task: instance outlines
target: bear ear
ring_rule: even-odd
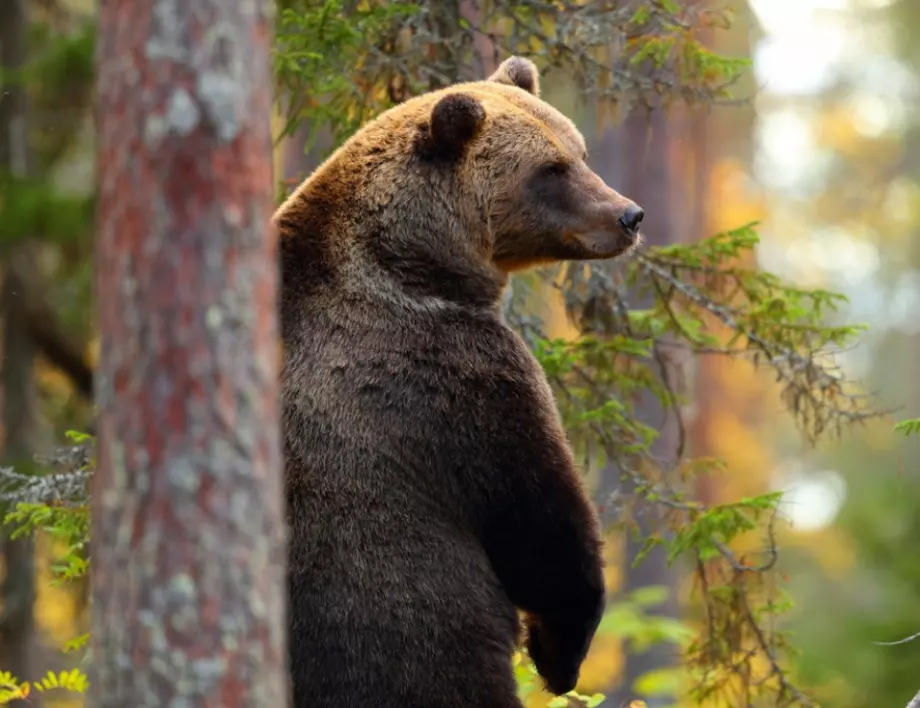
[[[439,100],[433,108],[430,120],[431,137],[436,150],[444,155],[454,157],[459,156],[469,143],[478,133],[485,119],[485,111],[481,103],[471,95],[463,93],[450,93]]]
[[[528,59],[517,56],[512,56],[505,60],[491,76],[488,80],[520,88],[535,96],[539,97],[540,93],[539,78],[539,73],[535,64]]]

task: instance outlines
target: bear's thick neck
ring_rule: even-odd
[[[448,233],[440,238],[429,233],[419,234],[401,233],[397,236],[370,232],[362,241],[372,262],[410,298],[435,298],[458,305],[492,310],[498,306],[507,281],[507,276],[482,255],[473,252],[472,246],[466,253]],[[425,247],[433,241],[439,244],[438,248]]]

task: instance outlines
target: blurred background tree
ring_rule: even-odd
[[[646,207],[647,252],[627,264],[552,269],[514,280],[505,314],[535,348],[554,384],[562,412],[609,526],[611,607],[583,671],[582,694],[607,693],[606,706],[641,697],[651,706],[807,704],[797,687],[831,705],[905,704],[918,688],[914,674],[920,642],[893,647],[872,645],[920,631],[913,603],[918,581],[909,551],[918,473],[916,444],[891,435],[891,422],[868,423],[861,435],[811,449],[810,438],[863,415],[843,382],[857,376],[887,401],[917,409],[918,205],[915,114],[920,60],[911,32],[920,20],[912,0],[687,0],[379,3],[344,0],[278,0],[276,158],[279,200],[344,137],[380,110],[420,91],[486,75],[508,53],[528,54],[544,69],[544,96],[575,120],[589,140],[590,163],[610,184]],[[35,414],[59,441],[67,429],[91,430],[91,365],[95,358],[91,294],[93,128],[89,109],[95,5],[89,0],[17,0],[25,10],[26,69],[4,58],[3,86],[26,88],[28,149],[35,157],[27,176],[6,171],[0,184],[0,244],[7,274],[27,241],[35,251],[35,269],[22,285],[29,306],[18,330],[35,351]],[[35,646],[32,675],[76,665],[59,647],[87,630],[82,585],[52,585],[49,567],[67,548],[47,534],[36,534],[35,636],[2,632],[0,670],[21,641]],[[852,302],[834,314],[826,297],[811,298],[753,274],[760,265],[798,286],[844,292]],[[27,545],[6,545],[7,587],[21,586],[28,574]],[[776,497],[736,508],[735,502],[785,490],[778,520],[771,513]],[[813,352],[843,345],[842,372]],[[46,706],[80,705],[80,697],[58,692],[44,697]],[[848,347],[849,324],[872,323],[857,347]],[[794,659],[781,653],[788,628],[802,654]],[[527,693],[528,706],[548,705],[551,698],[535,688]],[[760,220],[760,243],[748,229],[703,241]],[[795,604],[788,618],[778,616],[787,589]],[[687,550],[674,565],[667,558],[677,546]],[[759,507],[760,523],[744,534]]]
[[[28,473],[33,466],[33,454],[47,450],[52,440],[72,425],[87,425],[92,372],[86,361],[90,314],[92,182],[91,144],[87,145],[90,97],[93,83],[92,56],[94,24],[89,7],[25,0],[11,0],[0,7],[0,54],[2,58],[0,113],[0,249],[3,258],[2,347],[3,460]],[[33,676],[39,670],[69,667],[69,657],[60,661],[42,649],[65,641],[79,615],[83,587],[61,589],[50,586],[46,564],[34,558],[46,558],[52,539],[45,536],[3,541],[4,576],[0,622],[0,664],[20,676]],[[40,705],[40,697],[32,696],[30,705]]]

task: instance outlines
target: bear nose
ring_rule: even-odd
[[[642,208],[634,204],[627,207],[624,211],[619,220],[622,227],[629,232],[634,232],[638,230],[639,224],[642,220],[644,216],[644,212]]]

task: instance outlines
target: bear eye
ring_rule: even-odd
[[[541,172],[546,176],[553,177],[563,176],[568,170],[569,165],[564,162],[554,162],[545,165],[541,168]]]

